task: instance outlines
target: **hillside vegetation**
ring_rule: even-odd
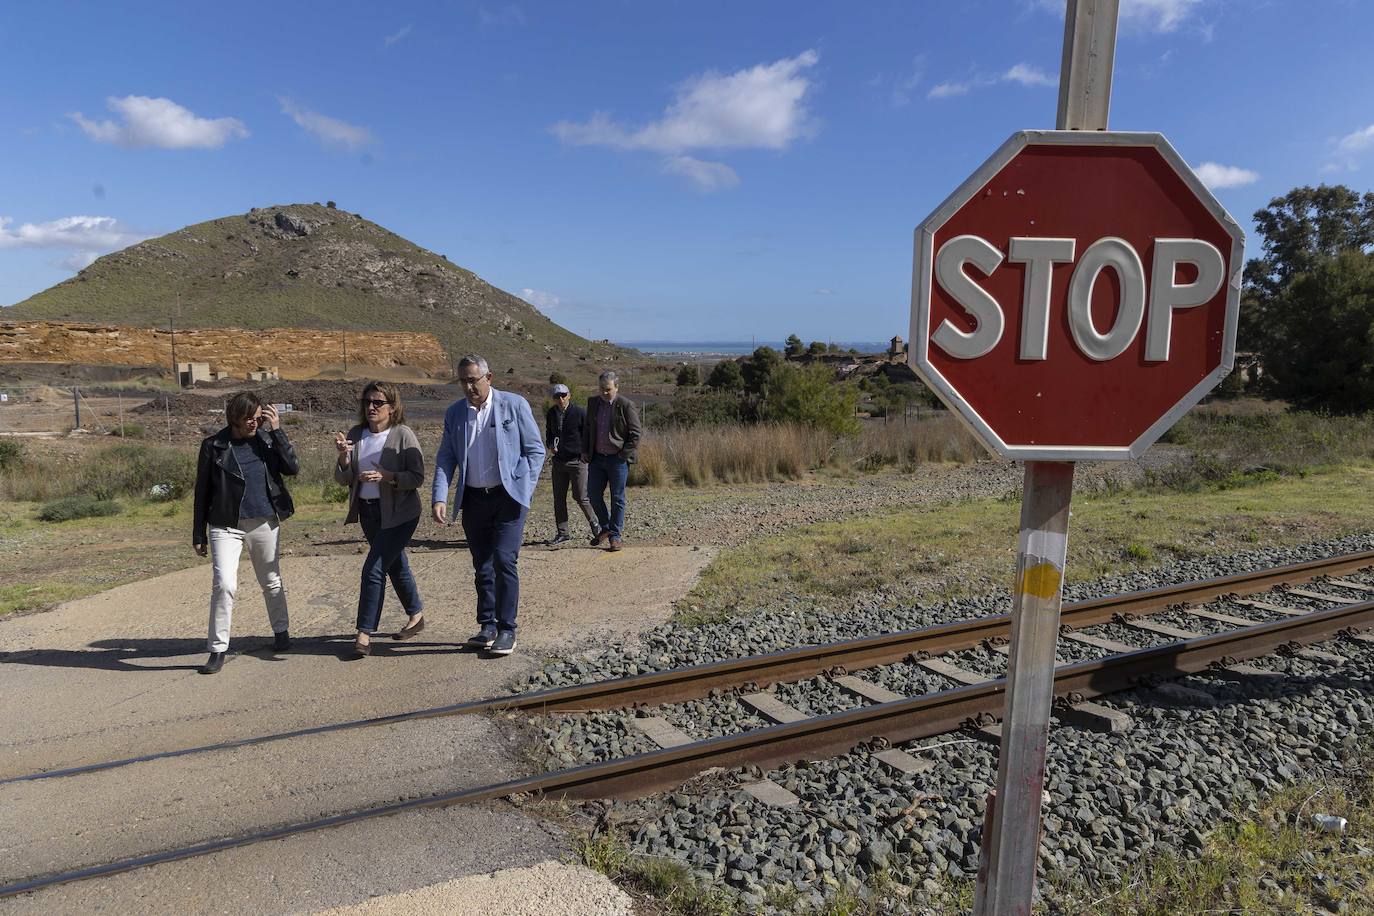
[[[263,328],[289,326],[328,329],[433,332],[453,358],[470,351],[485,355],[497,373],[510,366],[537,374],[555,367],[567,371],[581,361],[595,366],[621,358],[629,351],[586,340],[555,324],[528,303],[485,282],[476,275],[358,215],[315,203],[267,207],[196,224],[102,257],[70,279],[0,312],[0,318],[11,320],[47,319],[165,327],[173,314],[178,326]]]

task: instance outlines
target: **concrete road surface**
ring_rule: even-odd
[[[421,636],[401,643],[378,637],[371,658],[349,660],[360,557],[293,557],[284,564],[295,649],[273,654],[263,601],[247,564],[242,567],[230,659],[219,675],[201,676],[210,574],[207,564],[70,603],[55,610],[0,622],[0,687],[6,698],[0,759],[0,781],[37,772],[492,696],[549,651],[579,649],[640,632],[666,618],[671,602],[685,592],[711,554],[690,548],[637,547],[615,554],[579,549],[523,551],[520,647],[509,659],[487,659],[461,649],[474,627],[470,562],[465,550],[421,552],[412,560],[429,621]],[[485,717],[458,716],[299,738],[252,747],[147,761],[103,772],[34,781],[0,782],[0,878],[5,883],[525,775],[529,765]],[[557,864],[569,854],[558,832],[503,804],[416,811],[0,900],[0,912],[295,912],[363,905],[357,912],[560,912],[539,903],[553,879],[570,913],[627,912],[628,899],[604,879],[581,868]],[[390,595],[381,626],[398,628],[404,619]]]

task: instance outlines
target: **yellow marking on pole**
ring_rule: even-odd
[[[1044,600],[1052,598],[1059,590],[1062,578],[1062,572],[1051,562],[1041,562],[1025,570],[1018,585],[1018,590],[1022,593],[1026,593]]]

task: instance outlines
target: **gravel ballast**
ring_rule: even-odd
[[[1341,773],[1348,757],[1374,724],[1374,645],[1341,639],[1321,646],[1344,657],[1342,663],[1271,656],[1250,663],[1286,675],[1282,681],[1227,681],[1199,674],[1176,681],[1205,695],[1191,702],[1145,688],[1096,700],[1130,715],[1134,724],[1128,732],[1102,735],[1055,723],[1050,736],[1041,878],[1109,888],[1137,861],[1166,851],[1190,858],[1202,848],[1207,834],[1232,812],[1299,780]],[[861,748],[840,758],[781,768],[766,775],[802,799],[795,809],[770,808],[739,791],[701,784],[658,799],[615,805],[612,819],[623,824],[635,853],[679,859],[706,883],[728,885],[746,907],[768,909],[764,899],[786,887],[803,903],[819,904],[836,886],[860,887],[881,871],[906,888],[903,905],[916,912],[934,905],[951,880],[968,880],[976,871],[984,801],[996,777],[996,746],[955,733],[903,748],[935,765],[920,776],[899,775]],[[671,625],[645,637],[639,646],[608,649],[593,658],[554,661],[522,686],[531,689],[661,669],[1004,612],[1009,598],[989,595],[930,606],[895,606],[875,594],[829,616],[788,603],[708,627]],[[1067,588],[1068,601],[1232,574],[1374,548],[1374,534],[1291,547],[1200,559]],[[728,693],[675,714],[698,737],[760,726]],[[773,689],[774,695],[813,715],[858,703],[823,677]],[[861,672],[862,676],[908,696],[952,685],[916,666],[904,663]],[[988,677],[1003,673],[1005,657],[978,647],[942,658]],[[600,737],[600,728],[559,729],[560,754],[583,760],[606,751],[580,743]],[[1165,644],[1171,639],[1113,622],[1089,631],[1138,646]],[[1216,623],[1175,611],[1151,619],[1204,634],[1220,628]],[[1096,648],[1061,639],[1059,656],[1067,662],[1101,656]],[[1213,608],[1240,618],[1274,619],[1247,606],[1222,601]],[[622,746],[633,740],[629,719],[616,720],[615,737]],[[1283,604],[1315,608],[1322,603],[1284,594]]]

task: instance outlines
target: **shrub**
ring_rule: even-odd
[[[739,422],[743,417],[744,406],[739,394],[727,391],[708,390],[704,391],[680,392],[674,395],[670,414],[672,422],[680,426],[689,427]]]
[[[148,492],[153,485],[164,484],[171,488],[171,498],[178,498],[192,489],[195,477],[195,459],[190,454],[170,448],[129,442],[118,444],[102,450],[92,457],[83,469],[79,491],[99,499],[110,499],[118,495],[139,497]]]
[[[0,440],[0,471],[8,470],[21,464],[24,459],[24,452],[23,443],[15,439],[5,438]]]
[[[349,498],[350,492],[350,488],[340,484],[332,480],[327,480],[322,485],[321,496],[323,500],[328,503],[345,503]]]
[[[122,438],[133,438],[140,439],[145,438],[146,434],[145,426],[133,423],[125,423],[115,427],[111,430],[110,435]]]
[[[727,359],[716,364],[709,375],[706,383],[710,388],[723,391],[742,391],[744,387],[744,377],[739,363],[733,360]]]
[[[90,496],[70,496],[47,503],[39,509],[38,516],[40,520],[51,522],[60,522],[84,518],[109,516],[117,514],[122,510],[118,503],[105,499],[100,499]]]
[[[700,373],[698,367],[694,364],[688,363],[681,366],[677,372],[675,382],[678,387],[695,386],[700,385]]]
[[[770,371],[764,403],[764,417],[773,422],[796,423],[825,430],[835,435],[851,435],[858,432],[859,426],[855,411],[857,396],[852,385],[834,383],[830,369],[817,364],[802,367],[792,364],[781,364]]]

